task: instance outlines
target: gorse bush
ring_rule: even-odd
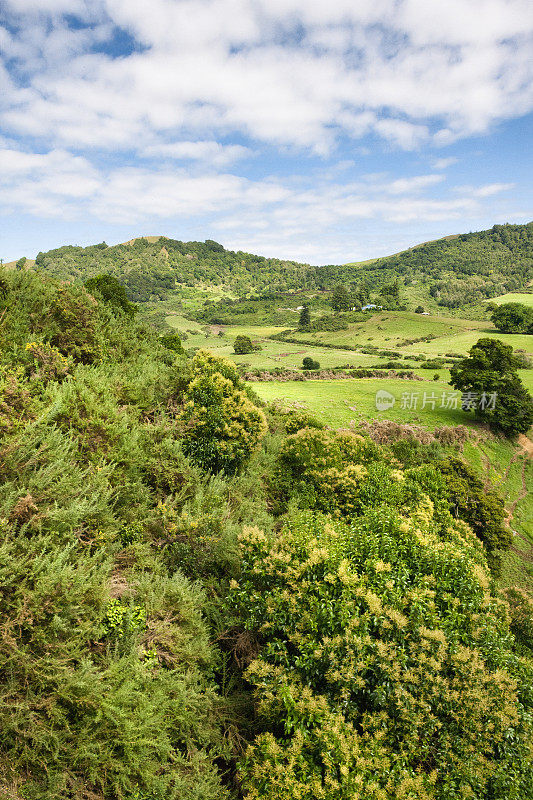
[[[255,686],[258,713],[265,730],[252,742],[240,764],[246,800],[284,800],[289,797],[327,800],[408,799],[518,798],[530,796],[531,779],[530,744],[531,673],[510,650],[504,605],[489,594],[489,576],[479,544],[466,525],[451,523],[444,529],[434,518],[429,497],[407,516],[388,505],[367,512],[350,524],[312,513],[293,515],[275,541],[253,527],[240,536],[242,572],[228,599],[261,644],[260,656],[250,664],[245,677]]]
[[[183,408],[180,417],[184,425],[184,452],[203,468],[213,472],[223,471],[234,474],[254,451],[265,434],[267,427],[263,412],[250,401],[244,389],[244,385],[235,366],[227,360],[216,357],[206,351],[199,351],[192,360],[191,377],[183,396]]]

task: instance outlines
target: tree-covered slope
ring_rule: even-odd
[[[84,281],[101,273],[109,273],[120,279],[127,289],[131,300],[140,301],[163,297],[178,283],[194,286],[200,284],[225,285],[240,294],[274,288],[299,288],[305,284],[309,267],[295,262],[225,250],[223,246],[213,241],[199,242],[183,242],[162,237],[135,238],[132,242],[109,247],[104,243],[88,247],[67,246],[38,255],[35,262],[37,267],[58,278]]]
[[[408,285],[415,281],[427,284],[429,292],[442,306],[457,308],[473,302],[526,286],[533,276],[533,222],[526,225],[496,225],[490,230],[449,237],[426,243],[395,255],[378,259],[369,265],[333,267],[324,267],[319,271],[324,287],[336,282],[366,282],[370,285],[380,285],[399,277]]]
[[[453,308],[524,287],[533,276],[533,222],[526,225],[496,225],[490,230],[450,237],[426,243],[398,254],[360,265],[316,266],[228,250],[214,241],[184,242],[162,237],[148,237],[109,247],[104,243],[88,247],[68,246],[38,254],[35,266],[56,277],[83,282],[101,273],[112,273],[123,282],[131,299],[135,301],[163,298],[177,284],[226,286],[238,295],[277,291],[331,289],[337,284],[365,284],[372,290],[399,278],[405,285],[424,284],[425,292],[432,295],[440,305]]]

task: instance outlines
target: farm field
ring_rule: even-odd
[[[374,345],[385,348],[399,348],[405,340],[433,336],[442,339],[471,331],[483,333],[497,329],[488,321],[435,316],[424,316],[413,312],[389,311],[371,315],[366,321],[351,324],[347,330],[334,332],[294,333],[295,337],[307,339],[311,337],[318,342],[343,345]],[[419,350],[428,343],[419,342]]]
[[[455,352],[466,355],[472,346],[481,338],[493,338],[498,339],[516,349],[522,349],[533,355],[533,336],[524,334],[505,334],[498,331],[494,328],[488,328],[485,323],[485,327],[480,329],[457,333],[427,342],[421,342],[401,348],[404,353],[423,353],[429,356],[442,355],[447,352]]]

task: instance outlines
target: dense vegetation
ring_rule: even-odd
[[[213,241],[199,242],[186,242],[160,237],[155,241],[139,238],[130,243],[108,247],[104,242],[90,247],[67,246],[36,255],[36,266],[59,278],[84,281],[101,273],[107,273],[119,278],[126,288],[132,301],[144,301],[154,298],[162,298],[179,283],[191,286],[199,284],[226,285],[239,294],[245,294],[251,290],[295,289],[305,286],[308,266],[294,262],[261,257],[242,252],[227,251],[219,244]]]
[[[513,303],[504,303],[493,308],[491,319],[493,323],[501,332],[508,333],[533,333],[533,309],[520,303]]]
[[[263,406],[241,379],[234,364],[203,350],[187,356],[176,334],[160,335],[121,301],[114,282],[98,281],[87,288],[19,269],[0,276],[0,614],[0,794],[14,800],[260,800],[357,800],[520,800],[531,797],[532,672],[527,598],[518,598],[511,632],[506,604],[490,570],[507,541],[501,526],[502,500],[493,488],[480,509],[478,477],[463,467],[454,446],[406,439],[399,448],[352,432],[327,430],[305,412]]]
[[[277,292],[328,290],[332,292],[332,305],[337,312],[359,307],[369,301],[371,292],[378,291],[379,303],[385,308],[400,308],[399,282],[404,286],[422,285],[427,297],[448,308],[457,308],[525,286],[533,276],[533,222],[526,225],[496,225],[490,230],[450,237],[427,243],[401,253],[358,266],[314,266],[227,250],[215,241],[183,242],[163,237],[138,238],[129,243],[109,247],[104,243],[88,247],[68,246],[37,255],[36,265],[55,277],[83,282],[102,273],[112,274],[125,285],[130,299],[137,302],[164,297],[178,285],[224,285],[240,296],[257,294],[274,299]]]
[[[439,305],[451,308],[457,308],[525,286],[533,276],[533,222],[526,225],[496,225],[489,230],[445,238],[423,244],[396,255],[378,259],[367,265],[363,264],[355,270],[348,265],[340,267],[323,267],[320,271],[321,285],[325,287],[336,283],[356,280],[364,282],[370,287],[384,285],[398,277],[406,284],[421,283],[426,285],[430,296],[436,299]]]

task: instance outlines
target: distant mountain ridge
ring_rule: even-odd
[[[407,286],[414,283],[423,284],[428,293],[439,305],[454,308],[525,287],[533,277],[533,222],[523,225],[496,225],[485,231],[455,235],[420,244],[394,255],[356,264],[317,266],[226,249],[216,241],[184,242],[161,236],[145,236],[112,246],[102,243],[87,247],[67,246],[37,254],[34,265],[63,280],[82,281],[101,273],[111,273],[124,283],[131,299],[138,302],[164,298],[177,284],[226,286],[238,295],[279,291],[332,289],[338,282],[346,285],[364,283],[373,288],[397,280]]]

